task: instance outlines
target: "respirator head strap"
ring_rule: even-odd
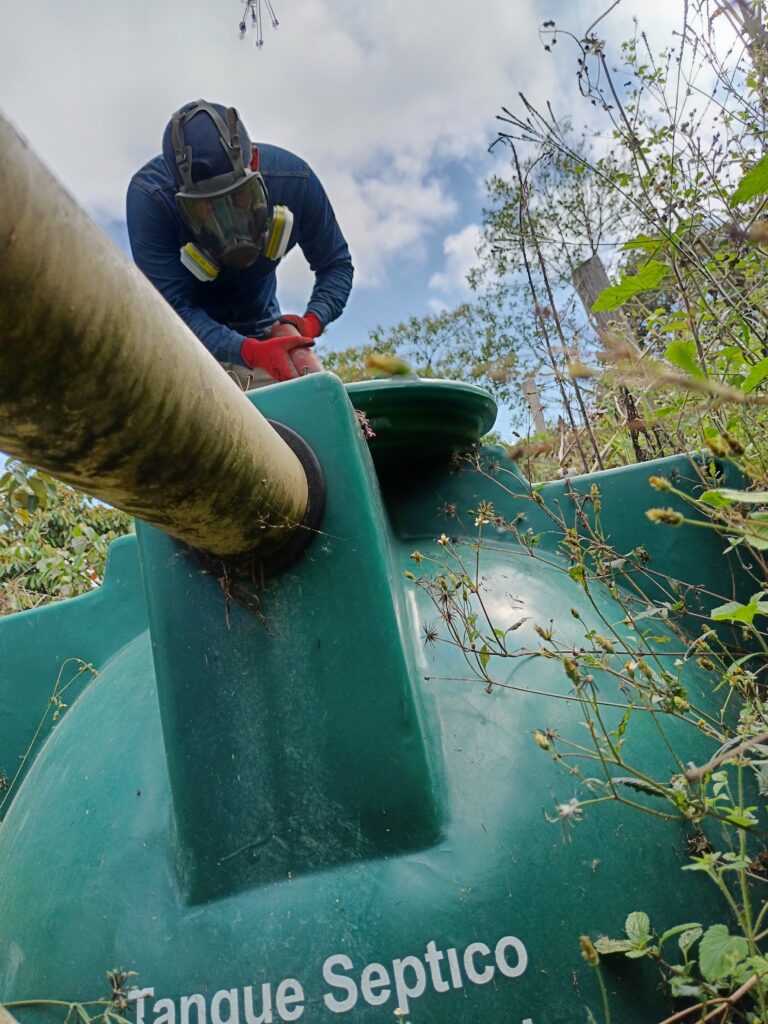
[[[183,125],[186,119],[186,114],[177,110],[172,117],[172,140],[175,162],[182,180],[183,190],[191,190],[195,187],[191,176],[192,158],[192,147],[184,145],[183,130]]]
[[[244,164],[242,146],[238,130],[238,115],[235,107],[228,107],[227,114],[228,142],[222,132],[221,137],[222,144],[225,148],[233,165],[235,179],[245,176],[246,172]]]
[[[199,190],[199,183],[195,183],[192,176],[193,154],[191,146],[185,144],[184,129],[191,119],[201,113],[207,114],[213,122],[217,130],[220,142],[232,166],[232,183],[246,176],[242,145],[238,128],[238,114],[236,108],[230,106],[227,110],[227,118],[226,123],[215,108],[204,100],[200,100],[189,107],[175,112],[172,117],[171,135],[175,161],[182,181],[182,192],[193,192]]]

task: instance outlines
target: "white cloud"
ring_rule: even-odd
[[[285,312],[303,311],[305,307],[314,283],[314,277],[305,258],[299,248],[295,247],[287,257],[281,262],[278,277],[278,295],[281,307]]]
[[[470,270],[477,262],[476,251],[480,241],[481,229],[477,224],[473,223],[466,226],[459,232],[446,237],[443,244],[443,250],[445,257],[445,265],[443,270],[432,275],[429,284],[430,288],[446,294],[455,294],[469,291],[466,279]]]
[[[429,298],[427,301],[427,308],[431,314],[438,315],[448,310],[449,307],[445,300],[436,298]]]
[[[354,255],[357,287],[383,284],[392,261],[423,261],[427,235],[450,228],[458,210],[442,170],[445,160],[476,161],[479,168],[498,124],[494,118],[503,103],[516,108],[519,90],[540,106],[552,98],[558,114],[573,112],[577,120],[590,115],[591,107],[579,110],[574,85],[577,54],[562,40],[555,54],[543,52],[537,28],[549,16],[578,33],[606,8],[604,0],[493,0],[473,5],[462,0],[410,3],[387,0],[273,0],[281,25],[275,32],[266,24],[264,49],[254,50],[252,33],[241,43],[236,36],[241,6],[238,0],[134,0],[129,4],[88,0],[4,0],[0,52],[1,107],[80,202],[103,218],[122,218],[125,189],[133,171],[158,151],[162,130],[171,112],[187,100],[201,96],[237,105],[254,138],[286,146],[308,159],[327,188]],[[682,19],[683,1],[643,0],[641,23],[662,46]],[[631,7],[621,4],[598,28],[614,40],[632,33]],[[462,252],[446,251],[446,267],[432,279],[435,291],[461,274]]]
[[[353,252],[359,285],[382,283],[392,259],[423,260],[425,235],[450,222],[457,209],[440,169],[446,159],[469,159],[484,152],[494,133],[494,113],[525,84],[542,97],[552,92],[556,67],[545,59],[535,38],[539,16],[529,3],[489,0],[477,11],[460,0],[441,0],[441,4],[362,3],[358,0],[273,0],[281,25],[275,32],[266,24],[264,49],[254,50],[252,33],[241,43],[236,36],[241,4],[193,0],[133,0],[130,5],[78,0],[39,0],[32,10],[26,0],[5,0],[0,48],[0,92],[2,108],[80,202],[104,218],[123,217],[125,188],[133,171],[158,150],[162,130],[173,109],[198,95],[237,105],[254,138],[281,144],[307,158],[326,186]]]

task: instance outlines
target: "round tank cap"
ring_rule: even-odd
[[[438,461],[459,450],[474,446],[494,426],[498,406],[489,393],[477,386],[461,382],[403,377],[357,382],[345,385],[353,406],[364,415],[374,436],[369,438],[370,451],[377,467],[395,464]]]

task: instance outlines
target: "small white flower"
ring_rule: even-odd
[[[569,820],[573,818],[579,818],[583,812],[580,804],[577,798],[573,797],[566,803],[557,804],[556,808],[558,815],[561,820]]]

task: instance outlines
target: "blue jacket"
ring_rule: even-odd
[[[211,282],[200,282],[179,262],[180,247],[193,239],[177,211],[174,198],[177,189],[162,157],[157,155],[133,176],[127,194],[127,226],[134,261],[218,361],[240,363],[243,338],[264,336],[280,314],[276,293],[276,263],[261,255],[253,266],[240,271],[222,267],[218,278]],[[315,275],[315,284],[306,311],[314,313],[324,327],[341,314],[351,290],[353,269],[349,250],[322,185],[306,163],[288,151],[269,145],[259,145],[260,171],[266,183],[270,205],[287,205],[295,217],[288,249],[298,243]]]

